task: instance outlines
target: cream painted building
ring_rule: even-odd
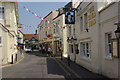
[[[76,43],[74,44],[78,45],[74,48],[78,48],[79,52],[80,53],[76,53],[76,63],[77,63],[91,71],[97,73],[104,75],[110,78],[118,78],[118,58],[113,57],[112,54],[112,45],[111,41],[115,39],[116,37],[114,32],[116,29],[116,25],[115,27],[114,22],[118,22],[118,3],[112,2],[110,3],[106,1],[104,2],[81,2],[77,9],[79,11],[76,11],[75,30],[75,35],[77,39]],[[69,43],[68,48],[71,60],[75,61],[74,60],[74,56],[75,58],[73,49],[73,43]],[[74,32],[72,25],[67,25],[67,28],[68,34],[67,34],[69,38],[73,36],[73,30]]]
[[[99,18],[100,16],[99,22],[100,36],[99,40],[100,39],[99,41],[100,45],[100,54],[101,52],[100,57],[101,57],[100,60],[100,68],[101,66],[100,70],[102,74],[108,77],[113,78],[118,78],[119,74],[119,61],[117,60],[120,60],[112,55],[116,53],[116,54],[118,53],[114,51],[116,50],[112,50],[115,48],[113,48],[114,46],[112,40],[113,42],[115,38],[116,39],[115,33],[114,32],[117,28],[117,26],[113,24],[116,22],[118,22],[118,3],[112,3],[108,5],[101,10],[99,12]]]
[[[58,27],[57,26],[59,25],[54,25],[53,23],[53,19],[58,15],[58,11],[56,10],[57,11],[52,11],[47,15],[45,16],[39,25],[39,35],[40,45],[43,46],[43,43],[46,48],[47,51],[49,47],[52,48],[53,54],[57,55],[55,54],[60,52],[59,51],[59,50],[57,46],[58,46],[59,42],[59,34],[55,34],[59,32]]]
[[[3,65],[9,63],[13,63],[15,61],[17,50],[16,45],[17,47],[17,33],[18,17],[18,7],[16,6],[18,6],[15,2],[9,1],[11,2],[6,1],[2,1],[1,3],[0,1],[0,24],[5,27],[6,30],[4,30],[1,28],[0,28],[2,33],[1,37],[1,41],[2,47],[1,46],[2,50],[2,54],[1,52],[2,56],[2,63]]]
[[[66,31],[67,33],[66,28],[65,25],[66,27],[65,22],[65,16],[63,8],[59,8],[61,9],[58,9],[59,13],[58,16],[53,19],[53,22],[61,26],[60,28],[59,26],[59,33],[60,31],[59,38],[61,38],[61,46],[60,47],[63,52],[62,51],[63,55],[62,53],[63,57],[67,57],[67,46],[66,48],[67,44],[67,35]],[[63,29],[64,26],[65,28]],[[62,27],[63,28],[61,28],[61,27]]]

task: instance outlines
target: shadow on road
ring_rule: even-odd
[[[47,54],[43,54],[38,51],[34,51],[32,52],[27,52],[26,54],[30,55],[34,55],[40,57],[46,57],[47,70],[48,74],[53,75],[60,76],[64,76],[64,78],[68,78],[66,76],[66,74],[63,70],[54,59],[53,57],[48,57]],[[63,78],[63,80],[64,80],[64,79]]]

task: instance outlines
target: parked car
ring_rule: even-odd
[[[31,52],[32,50],[30,46],[26,46],[25,51],[26,52]]]
[[[27,48],[26,47],[25,52],[31,52],[32,51],[31,48]]]

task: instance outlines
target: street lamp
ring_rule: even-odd
[[[118,23],[114,23],[114,25],[117,25],[117,30],[115,32],[116,37],[118,41],[118,54],[119,52],[118,57],[120,57],[120,22]]]
[[[119,39],[120,39],[120,30],[119,26],[117,26],[117,30],[115,32],[116,38]]]
[[[69,42],[73,43],[74,49],[74,62],[76,62],[76,54],[75,47],[75,43],[77,40],[78,39],[74,36],[73,38],[72,36],[70,40],[68,36],[67,41],[68,42]],[[70,65],[70,56],[68,54],[68,65]]]

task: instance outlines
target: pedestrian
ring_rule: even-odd
[[[40,45],[39,50],[41,53],[41,47]]]
[[[51,48],[49,46],[48,51],[48,55],[52,54],[51,53]]]
[[[45,53],[45,46],[43,46],[43,53]]]
[[[32,52],[34,48],[32,45]]]

